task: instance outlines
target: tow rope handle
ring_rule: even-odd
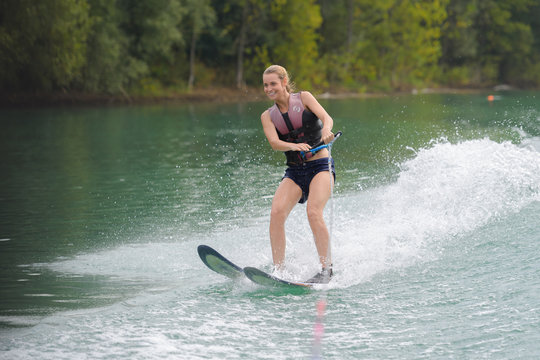
[[[315,147],[307,151],[301,151],[300,154],[305,160],[305,156],[307,153],[311,153],[313,155],[322,149],[331,147],[336,140],[342,135],[342,131],[338,131],[334,136],[334,139],[330,142],[328,144],[324,144],[324,142],[322,142],[318,143]]]

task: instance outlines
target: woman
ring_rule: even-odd
[[[321,141],[327,144],[335,138],[332,132],[333,120],[310,92],[304,91],[293,94],[293,86],[286,70],[282,66],[272,65],[263,72],[263,82],[265,94],[276,103],[261,115],[262,128],[273,150],[285,151],[288,167],[284,176],[275,193],[272,203],[270,223],[270,235],[273,260],[276,270],[282,270],[285,257],[285,221],[295,204],[307,202],[307,216],[314,238],[322,270],[306,282],[315,283],[328,283],[332,275],[332,264],[330,256],[329,235],[323,216],[323,210],[331,195],[335,174],[333,160],[332,165],[333,177],[329,173],[329,152],[325,147],[313,155],[308,151]],[[304,159],[301,152],[308,152]]]

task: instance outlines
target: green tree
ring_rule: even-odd
[[[19,0],[5,0],[0,3],[0,87],[6,90],[43,91],[56,90],[69,87],[72,82],[81,77],[81,71],[86,62],[86,43],[91,23],[88,14],[89,7],[86,0],[51,0],[47,1]]]
[[[436,74],[438,60],[441,56],[440,31],[441,22],[446,18],[446,5],[448,0],[435,1],[417,0],[383,0],[375,2],[364,0],[321,0],[324,19],[322,30],[322,43],[321,47],[327,76],[331,83],[338,87],[354,88],[365,92],[368,88],[383,90],[402,89],[429,83]]]
[[[178,27],[183,19],[184,11],[179,0],[147,0],[143,1],[133,0],[118,0],[118,5],[119,9],[125,16],[121,21],[120,25],[123,30],[130,38],[130,53],[134,56],[146,62],[150,62],[157,58],[165,58],[169,59],[173,56],[172,45],[182,41],[182,35]],[[194,0],[185,0],[187,7]]]
[[[121,28],[122,23],[126,21],[127,15],[115,3],[108,0],[89,0],[90,8],[90,17],[92,21],[92,27],[87,44],[87,61],[83,70],[83,76],[77,88],[92,93],[112,93],[125,92],[124,87],[147,71],[147,65],[129,52],[130,44],[130,38]]]
[[[227,84],[236,84],[236,88],[244,88],[247,84],[260,86],[261,68],[268,63],[257,57],[258,49],[268,43],[272,30],[269,24],[269,3],[265,0],[233,0],[225,2],[218,0],[214,0],[213,5],[217,15],[217,19],[212,40],[216,43],[210,43],[218,49],[210,49],[207,43],[204,57],[214,66],[220,68],[221,80]]]
[[[322,23],[322,18],[319,5],[313,0],[276,0],[271,2],[270,15],[276,30],[269,46],[272,62],[285,66],[291,73],[300,88],[310,88],[315,85],[322,85],[324,73],[320,68],[318,60],[319,56],[318,45],[319,36],[318,31]]]
[[[375,3],[365,0],[360,0],[356,3],[355,16],[355,27],[356,37],[353,47],[353,56],[358,59],[355,64],[355,71],[358,75],[358,79],[380,86],[384,89],[399,89],[418,85],[430,80],[441,53],[440,38],[440,26],[446,15],[445,6],[446,0],[437,1],[413,0],[386,0]]]
[[[534,10],[539,8],[537,2],[530,0],[476,0],[472,1],[458,0],[451,0],[448,6],[448,18],[442,28],[443,57],[441,59],[441,70],[447,75],[441,78],[442,82],[458,85],[485,85],[500,82],[506,82],[513,83],[522,81],[525,69],[533,68],[535,55],[534,45],[535,41],[534,29],[538,23],[538,9],[534,15]]]
[[[185,37],[180,28],[188,13],[189,2],[194,0],[147,0],[143,1],[133,0],[118,0],[119,13],[124,14],[120,19],[119,27],[128,38],[128,53],[125,64],[127,70],[124,74],[139,81],[135,82],[148,92],[155,92],[160,83],[166,81],[171,76],[167,73],[176,60],[177,53],[176,49],[184,44]]]
[[[437,82],[442,85],[475,86],[503,82],[525,86],[540,86],[540,3],[535,0],[324,0],[46,0],[3,0],[0,4],[0,88],[4,91],[47,92],[56,91],[81,91],[112,94],[134,92],[154,94],[175,89],[213,84],[239,87],[260,85],[262,69],[274,62],[285,66],[301,89],[337,88],[358,91],[407,89]]]
[[[531,87],[540,87],[540,2],[537,1],[530,6],[527,10],[519,14],[519,20],[530,25],[532,35],[534,40],[532,46],[531,52],[527,57],[523,59],[523,68],[515,67],[508,71],[507,77],[512,78],[517,85]]]
[[[441,35],[442,55],[439,62],[441,75],[440,74],[439,81],[452,86],[462,86],[471,84],[471,82],[478,82],[479,79],[474,78],[475,71],[478,54],[478,36],[477,31],[474,26],[476,17],[478,12],[477,1],[463,0],[451,0],[447,7],[447,12],[448,16],[441,26]]]
[[[536,2],[532,0],[484,0],[478,2],[478,12],[475,23],[478,39],[478,60],[482,70],[482,80],[486,82],[503,81],[512,81],[508,75],[512,74],[512,69],[523,69],[526,60],[531,54],[534,41],[530,25],[519,20],[519,15],[527,12],[530,7]]]
[[[196,53],[197,41],[201,33],[215,22],[216,17],[213,8],[211,7],[210,0],[185,0],[185,4],[187,9],[187,16],[188,32],[190,32],[189,61],[189,67],[188,90],[191,91],[193,87],[195,79],[195,71]]]
[[[347,87],[357,88],[358,84],[352,75],[351,69],[351,65],[355,60],[352,54],[352,49],[354,38],[354,33],[353,29],[354,19],[355,0],[321,0],[320,3],[322,16],[323,20],[320,31],[321,36],[320,41],[320,49],[323,66],[329,84],[338,85],[342,88]]]

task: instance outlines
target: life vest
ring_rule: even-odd
[[[306,143],[313,147],[315,145],[321,142],[321,131],[323,127],[322,121],[313,113],[305,108],[301,100],[300,93],[291,93],[289,99],[289,105],[288,112],[282,114],[276,103],[268,109],[270,117],[278,133],[279,139],[283,141],[295,143]],[[287,165],[299,165],[312,156],[314,156],[308,152],[303,159],[299,151],[286,151]]]

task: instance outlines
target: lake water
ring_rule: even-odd
[[[270,201],[284,170],[284,155],[270,150],[260,126],[260,114],[270,103],[213,104],[17,110],[0,110],[0,279],[0,359],[312,359],[317,303],[322,299],[327,302],[321,350],[324,359],[538,359],[540,353],[540,92],[501,93],[490,103],[484,94],[443,94],[395,96],[372,99],[320,100],[344,134],[332,149],[338,174],[334,194],[325,211],[330,227],[335,276],[330,284],[305,292],[261,288],[245,280],[236,282],[209,271],[195,252],[199,244],[209,244],[240,266],[271,267],[268,231]],[[316,253],[303,205],[296,206],[287,224],[287,273],[290,279],[303,280],[317,271]]]

